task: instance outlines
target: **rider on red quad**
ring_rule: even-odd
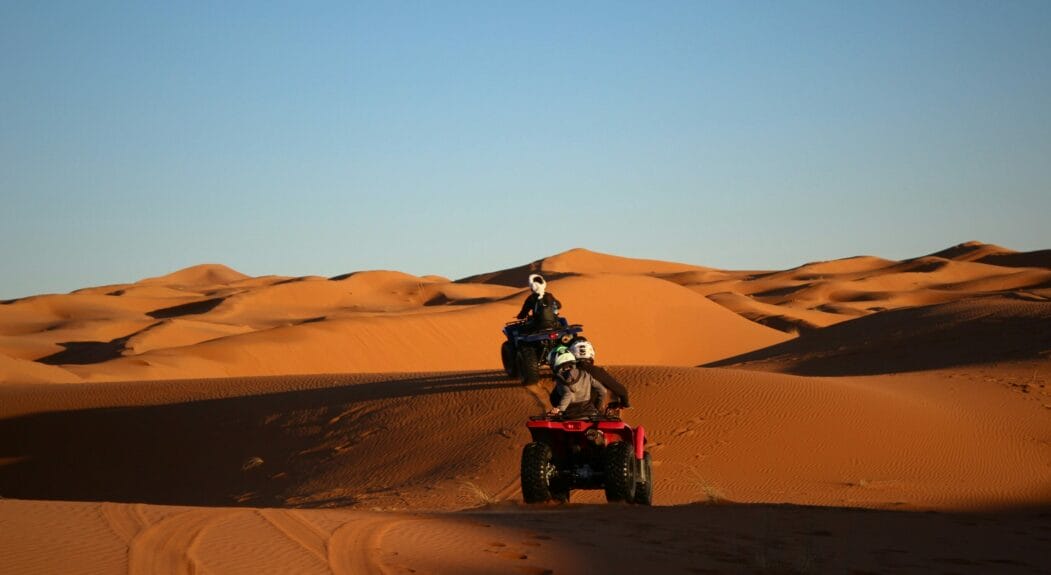
[[[552,294],[546,292],[546,282],[543,277],[538,274],[530,274],[529,279],[529,286],[532,292],[527,298],[517,316],[519,320],[530,318],[524,327],[524,332],[532,332],[556,327],[558,323],[557,314],[561,304]]]
[[[559,354],[569,351],[575,357],[577,368],[595,379],[616,397],[616,401],[611,400],[605,409],[626,409],[631,407],[629,401],[627,388],[605,370],[594,363],[595,352],[591,343],[584,336],[579,336],[570,343],[569,347],[560,346],[551,352],[548,359],[548,363],[553,366]],[[550,394],[549,399],[552,405],[557,405],[560,401],[562,389],[557,384]],[[595,408],[601,411],[603,407],[600,402],[595,401]],[[597,396],[592,398],[598,400]]]
[[[556,382],[556,388],[553,395],[557,394],[558,402],[547,414],[552,415],[561,415],[571,418],[586,417],[599,414],[595,404],[601,405],[607,393],[606,388],[596,379],[579,368],[575,357],[569,351],[564,351],[556,356],[552,364]]]
[[[625,386],[618,381],[604,369],[594,363],[595,353],[593,345],[584,336],[578,336],[570,343],[568,348],[577,360],[577,364],[580,369],[595,378],[617,397],[618,401],[614,407],[622,409],[630,408],[628,392]],[[612,401],[608,407],[615,405]],[[601,404],[595,406],[601,409]]]

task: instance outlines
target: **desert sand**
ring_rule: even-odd
[[[0,302],[0,573],[717,573],[1039,573],[1051,571],[1051,250],[1018,252],[992,245],[970,242],[901,262],[870,256],[805,264],[785,271],[723,270],[686,264],[619,257],[578,249],[523,265],[456,280],[388,271],[360,271],[333,277],[250,277],[221,265],[200,265],[157,278]],[[500,328],[520,309],[528,274],[539,272],[597,348],[597,361],[631,389],[633,408],[622,415],[631,424],[645,426],[654,460],[654,507],[606,504],[600,491],[575,491],[569,504],[524,505],[517,478],[527,416],[544,412],[551,379],[529,387],[505,376],[499,365]]]

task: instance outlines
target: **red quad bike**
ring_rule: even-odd
[[[532,416],[526,423],[533,440],[523,448],[521,464],[521,487],[525,503],[541,503],[553,500],[568,503],[571,489],[604,489],[607,501],[652,505],[653,480],[651,470],[651,455],[645,448],[646,441],[644,428],[640,426],[634,429],[619,418],[614,409],[603,416],[597,415],[585,418],[569,419],[557,415]]]

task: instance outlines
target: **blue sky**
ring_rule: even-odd
[[[0,299],[130,281],[205,262],[223,263],[250,275],[333,275],[367,268],[458,277],[514,266],[574,247],[727,268],[778,269],[812,261],[866,254],[895,258],[918,256],[973,238],[1024,251],[1051,247],[1051,18],[1049,2],[459,2],[205,3],[5,2],[0,5]]]

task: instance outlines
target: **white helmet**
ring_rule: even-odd
[[[569,350],[577,360],[589,360],[593,361],[595,356],[595,352],[591,342],[584,338],[578,338],[569,346]]]
[[[549,365],[553,367],[555,364],[555,362],[559,355],[570,351],[566,346],[560,345],[550,351],[547,356],[546,360]]]
[[[546,282],[542,276],[538,274],[531,274],[528,279],[529,286],[534,293],[541,297],[544,295],[546,288]]]
[[[557,355],[551,367],[556,370],[561,366],[567,363],[575,363],[576,359],[574,355],[568,351],[564,351]]]

